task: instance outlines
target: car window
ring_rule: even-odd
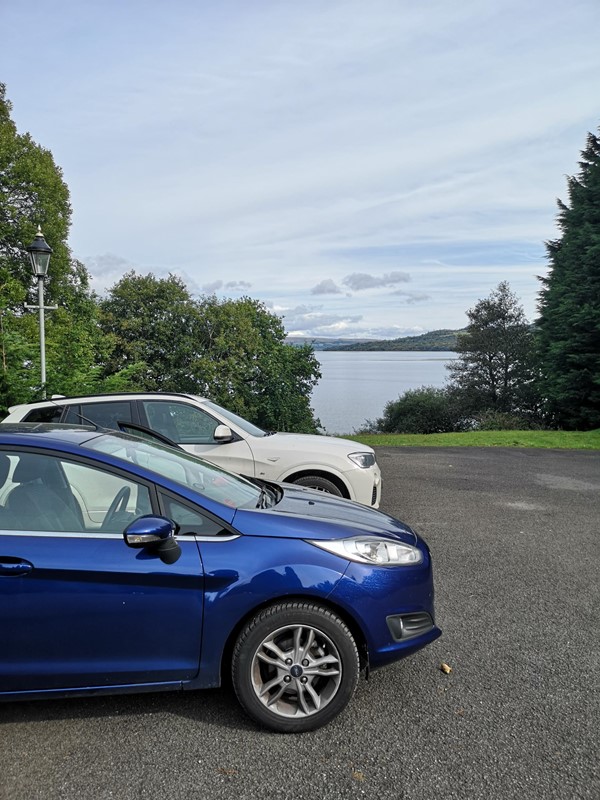
[[[214,443],[214,432],[219,422],[201,409],[184,403],[164,401],[145,401],[141,402],[148,420],[148,427],[157,431],[172,441],[178,444],[207,444]]]
[[[211,401],[205,400],[204,403],[207,408],[212,409],[218,414],[226,419],[227,421],[232,423],[251,435],[262,438],[269,435],[267,432],[243,418],[227,409],[225,409]]]
[[[68,406],[65,422],[78,424],[93,423],[99,426],[118,430],[118,421],[128,422],[133,421],[131,403],[130,401],[109,401],[111,402],[91,403],[85,403]]]
[[[94,532],[121,533],[126,525],[139,515],[152,513],[149,489],[145,486],[116,474],[48,454],[27,452],[4,452],[0,453],[0,526],[5,530],[25,530],[51,532]]]
[[[60,422],[64,406],[57,406],[53,406],[33,409],[24,417],[23,421],[29,422],[58,423]]]
[[[161,499],[166,516],[170,519],[174,520],[179,526],[179,534],[191,533],[206,536],[213,536],[222,533],[224,529],[222,525],[214,521],[196,509],[194,509],[170,496],[161,494]]]
[[[167,446],[122,434],[107,433],[94,437],[85,443],[85,447],[95,451],[109,454],[126,462],[146,468],[199,494],[235,508],[256,508],[261,495],[257,486],[247,479],[222,469],[181,449]]]

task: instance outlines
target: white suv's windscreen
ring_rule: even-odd
[[[259,437],[264,437],[270,435],[269,433],[232,412],[219,406],[211,401],[204,401],[203,405],[208,408],[214,411],[246,432],[251,435]]]

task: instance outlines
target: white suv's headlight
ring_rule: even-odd
[[[362,468],[367,468],[373,466],[375,463],[375,457],[374,453],[364,452],[356,452],[348,455],[349,459],[358,466]]]
[[[422,552],[414,546],[380,537],[370,536],[358,536],[340,540],[310,540],[311,544],[350,560],[373,565],[386,566],[400,566],[415,565],[422,562]]]

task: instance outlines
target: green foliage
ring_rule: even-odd
[[[36,332],[32,324],[36,321],[29,315],[19,318],[9,311],[0,312],[0,348],[1,354],[0,389],[0,413],[5,413],[10,405],[37,399],[31,390],[31,356],[32,352],[31,341]]]
[[[310,406],[310,394],[320,375],[320,368],[310,346],[296,347],[285,343],[285,331],[281,319],[270,313],[261,302],[247,297],[219,302],[215,297],[204,298],[200,304],[208,345],[202,358],[198,360],[197,372],[205,384],[205,392],[215,401],[269,430],[289,430],[299,432],[315,432],[317,428]]]
[[[263,304],[250,298],[219,301],[213,296],[194,301],[180,279],[172,275],[165,279],[158,279],[152,275],[142,276],[129,272],[117,283],[101,303],[100,323],[102,331],[113,339],[114,346],[104,368],[105,382],[116,373],[134,383],[133,390],[184,392],[203,395],[267,429],[313,432],[318,428],[310,407],[310,394],[320,375],[318,363],[309,345],[299,348],[285,344],[285,333],[281,319],[270,313]]]
[[[388,402],[385,407],[383,417],[377,420],[373,426],[374,430],[385,433],[401,433],[426,434],[456,430],[460,423],[461,415],[452,395],[447,389],[424,386],[418,389],[407,391],[396,400]]]
[[[61,170],[55,164],[51,153],[34,142],[29,134],[19,134],[10,117],[11,105],[5,95],[5,85],[0,83],[0,288],[15,282],[34,299],[32,278],[26,248],[34,238],[38,225],[41,226],[47,241],[53,249],[52,268],[47,280],[47,302],[53,303],[61,296],[63,286],[71,270],[71,261],[67,241],[71,212],[68,189],[63,179]],[[2,298],[13,311],[21,301],[13,286],[11,298]]]
[[[46,305],[59,304],[59,310],[46,313],[47,392],[87,391],[101,385],[100,372],[97,363],[111,342],[102,341],[97,322],[97,305],[89,287],[89,277],[84,265],[72,260],[67,242],[71,213],[68,188],[50,152],[36,144],[29,134],[19,134],[10,117],[11,106],[5,95],[5,86],[0,85],[0,410],[5,412],[10,405],[41,398],[38,311],[24,309],[25,302],[37,303],[38,297],[26,249],[33,239],[39,224],[53,252],[50,269],[44,285]]]
[[[541,425],[537,423],[529,416],[489,409],[475,415],[472,422],[473,430],[490,431],[528,430],[535,429],[540,429]]]
[[[131,270],[109,292],[107,297],[100,301],[100,326],[103,333],[111,338],[114,344],[104,366],[103,376],[107,377],[128,370],[129,377],[134,378],[130,368],[137,364],[135,373],[137,384],[133,388],[138,390],[192,392],[197,391],[197,382],[193,373],[194,360],[203,349],[202,334],[198,310],[182,280],[172,275],[165,279],[158,279],[151,274],[142,277]],[[146,369],[139,368],[142,363]]]
[[[532,330],[517,299],[506,282],[502,282],[488,297],[480,301],[468,311],[469,325],[458,337],[455,347],[460,356],[446,367],[452,377],[445,388],[425,387],[407,392],[385,406],[384,415],[374,423],[368,422],[362,432],[427,434],[461,431],[477,428],[488,429],[528,428],[537,425],[539,420],[539,403],[535,381],[537,375]]]
[[[74,394],[101,391],[103,387],[102,370],[99,363],[111,345],[110,339],[103,337],[98,324],[98,308],[93,295],[82,286],[74,287],[71,296],[67,293],[66,302],[53,311],[46,314],[46,329],[47,393]],[[7,310],[0,317],[0,349],[2,360],[2,370],[0,378],[0,410],[4,412],[13,404],[40,399],[42,395],[39,382],[40,372],[39,328],[38,315],[28,313],[20,315]],[[87,272],[81,275],[87,282]]]
[[[532,330],[516,297],[511,291],[507,282],[502,282],[487,298],[481,300],[467,312],[469,323],[464,334],[458,337],[457,350],[459,357],[446,367],[450,374],[450,386],[462,408],[464,415],[472,415],[489,409],[502,412],[536,415],[540,409],[535,380],[537,376],[533,335]]]
[[[546,244],[550,265],[550,274],[541,280],[543,285],[539,299],[540,316],[537,328],[537,342],[542,375],[541,385],[548,409],[556,425],[564,428],[588,430],[600,426],[600,139],[590,133],[581,158],[579,175],[568,179],[569,205],[559,202],[558,225],[563,235],[558,239]]]

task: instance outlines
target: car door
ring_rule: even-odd
[[[0,452],[0,562],[0,693],[180,682],[196,676],[200,658],[203,605],[203,575],[197,543],[182,536],[180,559],[169,565],[147,550],[133,550],[125,545],[122,532],[130,520],[157,509],[155,487],[130,474],[42,451],[5,449]]]
[[[253,477],[255,473],[255,468],[252,450],[244,439],[238,436],[228,442],[218,442],[214,437],[215,428],[222,422],[199,407],[177,401],[159,400],[140,400],[147,427],[157,431],[193,454],[204,458],[230,471]]]

